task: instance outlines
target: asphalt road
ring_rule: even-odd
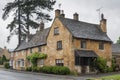
[[[65,77],[64,75],[64,77],[57,75],[58,76],[44,75],[40,75],[36,74],[38,75],[34,74],[23,73],[19,73],[14,71],[13,72],[4,70],[5,69],[0,69],[0,80],[87,80],[85,78],[81,77],[73,77],[69,76]]]

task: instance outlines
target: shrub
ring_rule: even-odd
[[[40,71],[40,67],[32,67],[32,71],[35,72],[39,72]]]
[[[37,65],[37,60],[39,59],[43,59],[47,58],[47,54],[35,52],[36,53],[33,53],[25,58],[27,58],[27,59],[31,61],[33,67],[36,67]]]
[[[28,67],[27,66],[26,71],[32,71],[32,67]]]
[[[113,68],[112,67],[108,67],[107,70],[107,72],[112,72],[113,70]]]
[[[57,74],[63,75],[70,74],[70,72],[69,68],[61,66],[54,66],[52,70],[52,73]]]
[[[42,67],[41,67],[40,71],[46,73],[52,73],[52,70],[53,66],[44,66]]]
[[[69,68],[62,66],[43,66],[40,71],[46,73],[50,73],[63,75],[70,74],[70,72]]]
[[[4,65],[5,68],[8,69],[10,68],[9,63],[10,62],[5,62]]]
[[[95,60],[94,65],[94,67],[99,71],[103,73],[107,72],[107,67],[108,69],[107,65],[107,61],[103,58],[99,57]]]

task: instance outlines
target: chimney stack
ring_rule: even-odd
[[[76,12],[74,15],[73,13],[73,19],[79,21],[79,16]]]
[[[62,9],[62,14],[60,16],[63,18],[65,18],[65,15],[63,10]]]
[[[55,17],[59,17],[60,15],[60,10],[58,9],[56,10],[55,11]]]
[[[102,31],[106,33],[107,31],[107,25],[106,27],[107,23],[107,21],[104,17],[104,14],[101,14],[100,27]]]
[[[44,30],[44,23],[43,20],[40,24],[40,31]]]

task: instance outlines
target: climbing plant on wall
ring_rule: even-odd
[[[31,61],[33,67],[36,67],[37,65],[37,60],[40,59],[46,59],[47,58],[47,54],[36,52],[34,53],[33,53],[25,58],[27,58],[27,59]]]

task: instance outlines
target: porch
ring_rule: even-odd
[[[95,71],[93,65],[94,61],[97,57],[97,55],[94,51],[90,50],[75,50],[75,68],[78,73],[90,73]]]

